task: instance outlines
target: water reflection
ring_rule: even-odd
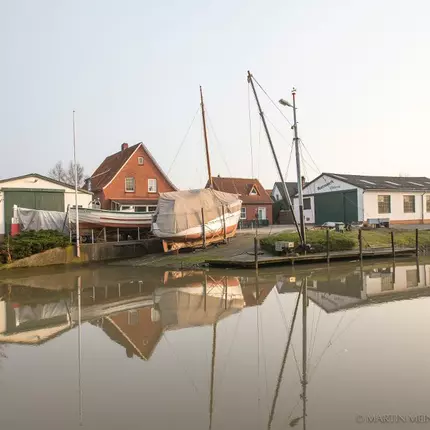
[[[106,357],[115,353],[105,344],[106,340],[121,350],[126,362],[113,358],[118,371],[131,375],[122,389],[133,391],[152,406],[147,410],[150,428],[225,428],[272,429],[294,427],[324,428],[322,422],[333,428],[354,428],[354,414],[360,411],[342,406],[346,410],[339,413],[337,405],[327,415],[327,403],[322,388],[341,391],[344,379],[335,380],[328,376],[343,362],[339,360],[357,345],[369,347],[369,319],[363,319],[348,349],[344,346],[346,335],[358,317],[358,310],[375,305],[428,296],[429,265],[397,261],[363,266],[347,264],[330,267],[323,266],[286,271],[261,271],[258,276],[249,272],[190,271],[144,272],[119,269],[89,269],[6,280],[0,287],[0,373],[2,361],[10,365],[5,369],[18,378],[27,359],[17,350],[26,346],[55,344],[65,337],[64,345],[74,344],[65,334],[77,328],[78,399],[78,425],[90,428],[110,428],[112,418],[107,411],[96,415],[97,403],[92,386],[98,392],[100,361],[93,358],[101,348]],[[162,398],[176,395],[181,407],[171,419],[163,415]],[[133,381],[139,373],[135,361],[146,367],[142,360],[157,363],[145,376],[151,383],[135,386]],[[133,418],[128,405],[134,399],[125,395],[116,400],[115,407],[129,411],[127,424],[138,424],[138,418]],[[0,416],[0,424],[8,422],[10,429],[22,428],[23,419],[6,410],[5,416]],[[180,382],[167,369],[179,362],[177,373],[183,373],[199,398],[192,398],[184,381]],[[58,359],[54,366],[61,365],[61,349],[49,349]],[[363,361],[363,353],[356,352],[357,362]],[[168,384],[175,379],[177,394]],[[359,379],[354,380],[354,389],[361,389]],[[386,314],[386,321],[394,321],[390,313],[379,311]],[[5,346],[14,347],[10,358]],[[100,375],[111,378],[105,369]],[[67,428],[75,428],[71,419]],[[162,415],[153,416],[155,410]],[[327,385],[325,378],[334,386]]]

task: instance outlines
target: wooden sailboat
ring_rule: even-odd
[[[221,192],[213,189],[213,182],[211,170],[202,87],[200,87],[201,108],[205,143],[208,178],[208,188],[195,190],[161,193],[152,224],[152,233],[163,240],[163,247],[165,252],[185,248],[205,247],[209,243],[221,242],[235,236],[241,212],[242,203],[238,195],[234,194]]]

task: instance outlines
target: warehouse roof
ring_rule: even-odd
[[[359,188],[366,190],[381,190],[404,191],[426,191],[430,190],[430,178],[424,177],[376,176],[357,175],[333,173],[322,173],[320,176],[310,183],[323,176],[328,176],[350,184]]]

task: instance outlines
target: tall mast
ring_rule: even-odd
[[[201,110],[202,111],[203,131],[205,142],[206,156],[207,162],[207,166],[209,181],[210,188],[213,188],[213,182],[211,170],[210,161],[208,142],[206,123],[205,111],[203,97],[202,87],[200,85]]]
[[[251,73],[248,70],[248,81],[251,85],[254,94],[261,118],[274,159],[278,173],[281,183],[281,191],[284,200],[288,205],[290,209],[293,219],[293,221],[297,230],[301,244],[305,243],[304,242],[304,238],[302,236],[301,231],[297,222],[294,212],[293,206],[287,189],[285,183],[283,176],[276,154],[271,138],[265,119],[255,88]]]
[[[293,102],[293,106],[294,126],[293,124],[294,132],[295,151],[296,159],[297,181],[298,190],[299,206],[300,227],[302,239],[303,240],[302,245],[306,245],[306,237],[304,216],[303,207],[303,188],[301,171],[300,152],[298,133],[297,125],[296,110],[296,90],[294,87],[292,91]]]

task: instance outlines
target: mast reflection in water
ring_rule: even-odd
[[[395,266],[390,262],[367,265],[343,264],[330,268],[324,266],[276,271],[260,270],[258,278],[249,272],[192,271],[164,272],[114,267],[78,269],[63,273],[55,271],[6,280],[0,285],[0,380],[1,428],[20,429],[30,425],[50,429],[144,427],[154,429],[220,429],[224,428],[277,429],[289,427],[342,429],[359,427],[355,420],[356,415],[384,414],[388,409],[397,414],[425,414],[429,375],[426,369],[430,348],[425,340],[430,333],[428,323],[430,265],[413,261],[397,261]]]

